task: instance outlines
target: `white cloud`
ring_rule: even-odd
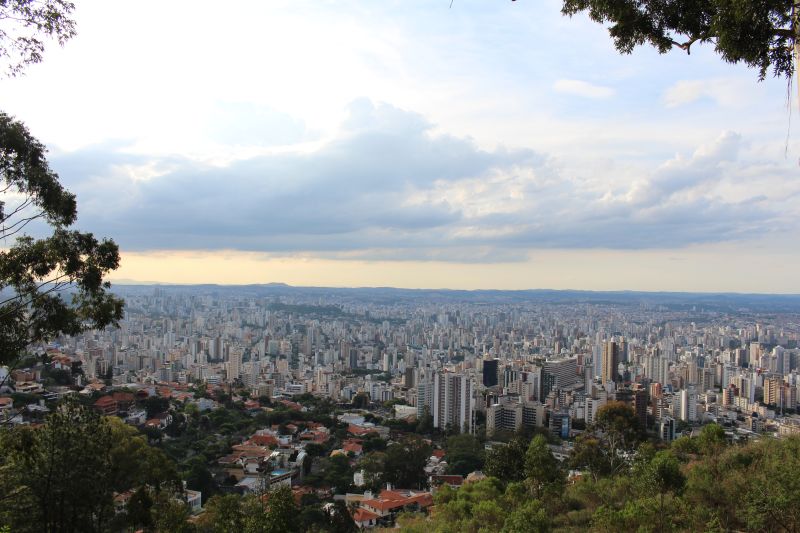
[[[791,163],[767,165],[755,158],[742,158],[740,147],[748,143],[739,133],[723,132],[717,139],[642,170],[634,178],[613,183],[614,165],[584,173],[567,170],[558,160],[532,150],[483,150],[468,139],[435,133],[425,116],[361,99],[353,104],[338,136],[315,150],[264,154],[216,166],[181,160],[152,162],[146,156],[114,151],[87,151],[59,156],[52,162],[81,200],[80,226],[91,231],[102,228],[128,250],[227,249],[333,257],[432,259],[459,262],[524,260],[528,251],[545,248],[665,249],[753,238],[777,228],[797,229],[798,209],[791,197],[800,193],[800,185],[789,179]]]
[[[617,92],[612,88],[600,85],[590,83],[585,81],[572,79],[559,79],[553,85],[553,89],[557,92],[593,99],[600,99],[609,98]]]
[[[681,80],[669,87],[663,94],[663,101],[668,108],[673,108],[685,105],[704,99],[708,99],[723,107],[731,107],[739,105],[747,99],[750,91],[740,80],[716,78],[717,79],[693,80]]]

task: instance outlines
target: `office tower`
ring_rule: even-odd
[[[487,387],[492,387],[498,385],[498,359],[491,359],[489,360],[483,360],[483,385]]]
[[[412,367],[406,367],[404,373],[404,387],[410,389],[415,387],[415,380],[416,368]]]
[[[594,376],[602,376],[602,365],[603,359],[602,355],[603,351],[603,345],[597,344],[592,347],[592,356],[594,372],[593,373]]]
[[[351,344],[346,340],[342,338],[339,342],[339,360],[345,363],[348,363]]]
[[[541,383],[539,400],[543,401],[551,391],[570,386],[574,384],[578,381],[577,368],[577,358],[570,358],[544,361],[541,371]]]
[[[565,439],[569,437],[571,419],[568,412],[562,411],[551,412],[549,424],[550,433],[552,437]]]
[[[605,383],[618,381],[619,351],[619,347],[615,341],[606,341],[603,346],[602,363],[602,382]]]
[[[626,363],[629,362],[628,349],[629,346],[627,340],[622,336],[617,344],[618,362],[622,362]]]

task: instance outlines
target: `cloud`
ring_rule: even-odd
[[[360,99],[351,105],[339,136],[311,151],[279,151],[215,166],[183,158],[152,158],[126,152],[124,146],[109,144],[58,156],[52,162],[69,188],[78,194],[80,227],[116,239],[125,250],[233,250],[348,259],[416,259],[461,262],[523,261],[535,249],[658,249],[739,240],[797,226],[797,209],[790,199],[800,191],[800,185],[789,179],[791,167],[743,158],[745,140],[736,132],[726,132],[687,155],[679,154],[630,180],[613,179],[614,165],[589,172],[566,171],[559,161],[532,149],[481,149],[468,138],[433,133],[434,127],[423,115]]]
[[[751,91],[738,80],[730,79],[715,78],[702,80],[681,80],[669,87],[663,94],[663,101],[667,108],[675,108],[702,100],[710,100],[723,107],[732,107],[741,103]]]
[[[616,91],[612,88],[594,84],[582,80],[566,79],[559,79],[553,85],[553,89],[557,92],[592,99],[603,99],[612,97]]]

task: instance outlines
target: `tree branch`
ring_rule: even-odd
[[[25,302],[22,302],[5,311],[0,314],[0,319],[1,319],[10,314],[27,307],[39,299],[53,292],[59,291],[66,286],[70,285],[73,281],[56,281],[60,278],[66,277],[68,274],[64,274],[43,283],[35,289],[35,295]],[[2,302],[0,302],[0,307],[15,300],[20,300],[26,296],[18,295],[17,296],[9,298]],[[40,288],[49,283],[55,283],[52,287],[43,292],[38,292]]]
[[[3,227],[0,231],[0,238],[5,239],[14,235],[18,233],[24,229],[29,223],[35,220],[44,216],[44,212],[41,212],[35,215],[21,219],[12,225],[7,227]],[[5,233],[12,229],[14,230],[9,233]]]
[[[30,196],[27,196],[24,202],[23,202],[18,206],[10,213],[4,216],[0,219],[0,223],[4,223],[13,216],[25,208],[32,204],[33,200]]]

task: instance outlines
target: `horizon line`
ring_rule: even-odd
[[[361,290],[433,291],[452,292],[468,292],[472,293],[485,292],[515,293],[522,292],[543,292],[613,294],[618,293],[641,294],[689,295],[750,296],[800,297],[800,293],[716,291],[687,291],[620,289],[598,290],[593,289],[549,288],[500,289],[486,288],[465,289],[457,288],[435,287],[403,287],[386,285],[374,286],[354,286],[292,285],[284,282],[236,283],[217,283],[213,282],[195,283],[162,282],[152,281],[140,281],[128,279],[122,280],[109,280],[113,287],[145,287],[149,286],[174,287],[194,287],[211,286],[225,288],[267,287],[282,287],[292,289]]]

